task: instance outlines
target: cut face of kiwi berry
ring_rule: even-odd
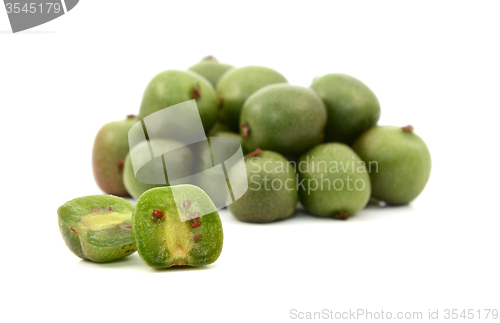
[[[154,188],[143,193],[136,204],[132,219],[134,236],[136,240],[138,252],[144,262],[155,268],[164,268],[174,266],[199,266],[211,264],[218,258],[222,250],[223,234],[221,221],[218,213],[213,203],[205,192],[196,186],[188,185],[178,185],[178,186]]]
[[[75,199],[67,202],[58,209],[58,221],[61,234],[68,248],[78,257],[96,262],[107,262],[119,259],[128,256],[136,250],[131,227],[131,219],[134,206],[129,202],[121,198],[109,195],[95,195]]]

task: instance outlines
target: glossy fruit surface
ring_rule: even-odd
[[[120,196],[129,196],[123,184],[123,170],[124,160],[129,150],[128,136],[128,132],[132,126],[137,122],[137,118],[131,114],[125,120],[110,122],[103,126],[99,131],[94,142],[92,154],[92,165],[94,177],[98,185],[105,193]]]
[[[197,73],[205,78],[215,87],[217,83],[221,76],[229,70],[233,68],[233,66],[226,64],[218,62],[215,58],[211,56],[207,56],[199,62],[189,68],[189,70]]]
[[[208,80],[196,73],[191,71],[167,70],[156,75],[147,86],[144,92],[139,114],[139,118],[143,118],[165,108],[190,100],[195,99],[198,109],[205,131],[208,132],[216,121],[218,110],[218,100],[214,89],[212,85]]]
[[[411,126],[401,128],[392,126],[381,126],[370,129],[360,136],[354,144],[353,148],[371,169],[370,174],[372,185],[372,196],[390,204],[408,204],[418,196],[424,189],[429,179],[431,171],[431,157],[428,147],[420,137],[414,133]]]
[[[250,222],[266,223],[286,218],[293,214],[298,200],[298,196],[295,171],[286,158],[275,152],[258,150],[248,155],[245,164],[246,164],[248,189],[242,197],[229,205],[229,209],[234,216],[241,221]],[[232,182],[230,186],[234,187],[246,184],[242,182]]]
[[[148,141],[143,141],[132,148],[125,158],[124,167],[124,173],[123,177],[125,186],[128,192],[133,198],[137,199],[146,191],[151,188],[171,185],[166,181],[163,183],[151,184],[151,181],[143,182],[140,180],[147,179],[166,179],[161,156],[151,160],[151,156],[147,149]],[[189,176],[193,165],[193,154],[189,147],[184,145],[180,142],[169,139],[153,139],[148,142],[155,146],[158,151],[168,151],[175,150],[174,153],[170,153],[163,157],[168,163],[177,165],[176,169],[169,174],[170,169],[167,169],[167,178],[172,180],[172,177],[168,177],[174,172],[178,178]],[[136,153],[138,164],[146,164],[137,172],[138,180],[134,171],[131,155],[137,152],[143,152],[147,151],[148,153]]]
[[[311,86],[312,89],[317,92],[325,104],[328,112],[328,119],[325,131],[325,141],[332,142],[341,142],[351,145],[358,136],[364,131],[376,125],[380,115],[380,106],[377,98],[373,92],[362,82],[348,75],[342,74],[328,74],[314,80]]]
[[[211,264],[216,261],[222,251],[223,233],[220,217],[213,203],[205,192],[196,186],[188,185],[180,185],[178,186],[156,188],[146,191],[137,202],[133,215],[133,230],[138,252],[144,262],[155,268],[164,268],[174,266],[199,266]]]
[[[68,248],[78,257],[96,262],[107,262],[119,259],[127,256],[131,254],[135,251],[135,245],[131,228],[131,218],[134,207],[131,203],[121,198],[110,195],[93,195],[74,199],[65,203],[65,204],[58,208],[58,223],[61,234]]]
[[[319,216],[346,219],[365,207],[370,197],[371,188],[370,179],[365,164],[348,145],[340,143],[327,143],[315,147],[301,157],[298,164],[299,178],[303,186],[299,185],[299,192],[300,200],[306,209],[311,213]]]
[[[245,66],[247,67],[235,68],[229,71],[222,76],[217,85],[216,89],[219,95],[221,108],[220,117],[224,123],[231,127],[234,131],[238,131],[239,119],[241,110],[246,99],[252,94],[263,87],[271,84],[288,82],[281,74],[274,70],[266,67],[258,66]]]
[[[245,103],[241,113],[240,122],[240,132],[243,136],[243,145],[247,151],[252,151],[258,148],[265,150],[270,150],[278,152],[284,155],[301,155],[314,146],[320,144],[323,140],[327,114],[324,104],[314,91],[308,88],[286,84],[274,84],[261,89],[254,93]]]

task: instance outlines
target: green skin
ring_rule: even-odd
[[[293,214],[298,200],[296,177],[293,167],[286,158],[277,153],[269,151],[263,151],[255,157],[248,158],[245,162],[247,171],[248,190],[241,198],[230,204],[228,208],[237,219],[245,222],[266,223],[286,218]],[[231,183],[232,186],[245,184],[244,183]]]
[[[221,108],[220,117],[223,123],[227,124],[234,131],[238,131],[240,115],[243,105],[248,97],[258,90],[267,85],[278,83],[286,83],[287,81],[281,74],[276,71],[266,67],[256,66],[245,66],[247,67],[234,68],[223,75],[219,81],[216,88],[221,101]]]
[[[132,228],[138,252],[144,262],[153,268],[164,268],[174,266],[201,266],[210,264],[216,261],[222,251],[223,239],[223,232],[220,217],[213,203],[205,192],[196,186],[188,185],[179,185],[179,186],[155,188],[145,192],[137,202],[132,217]],[[186,217],[196,212],[204,215],[196,219],[201,223],[196,229],[192,225],[192,220],[182,221]],[[161,210],[162,216],[159,220],[153,216],[154,209]],[[189,208],[185,208],[183,203],[188,200],[190,201]]]
[[[133,253],[136,248],[131,227],[131,219],[134,206],[129,202],[121,198],[110,195],[95,195],[75,199],[67,202],[58,209],[58,223],[61,234],[67,246],[73,254],[83,259],[98,262],[107,262],[123,258]]]
[[[214,58],[209,56],[198,63],[190,67],[189,70],[197,73],[205,78],[215,87],[218,81],[224,73],[233,68],[233,66],[224,63],[220,63]]]
[[[125,157],[123,180],[126,188],[128,192],[134,199],[138,199],[145,191],[155,187],[160,187],[167,186],[170,184],[147,184],[138,181],[135,176],[131,159],[130,153]],[[178,154],[173,157],[178,165],[183,165],[181,170],[187,177],[190,173],[190,171],[193,164],[193,154],[187,146],[183,146],[182,148],[175,150]],[[167,151],[179,146],[181,143],[168,139],[152,139],[150,142],[154,143],[160,150]],[[133,149],[141,149],[148,144],[145,140],[135,146]],[[148,170],[147,166],[143,166],[142,171],[146,171]],[[148,160],[150,159],[149,155],[143,157]]]
[[[248,98],[242,110],[240,121],[240,130],[243,135],[243,145],[247,151],[252,151],[258,148],[275,151],[288,156],[296,156],[302,154],[312,147],[319,144],[323,141],[327,114],[325,106],[319,97],[310,89],[287,84],[274,84],[261,89]],[[245,131],[244,127],[248,127],[248,138],[244,136]]]
[[[209,149],[209,145],[202,145],[199,150],[199,155],[197,167],[197,171],[200,172],[211,168],[214,166],[212,162],[212,155]],[[222,160],[226,160],[233,156],[235,153],[234,147],[229,146],[222,150],[218,150],[218,153],[223,154],[218,157]],[[225,196],[219,192],[215,195],[208,192],[214,200],[215,205],[224,205],[228,198],[230,198],[229,196]],[[212,186],[214,181],[213,181],[211,175],[207,175],[199,179],[199,182],[196,184],[203,188]],[[217,134],[210,137],[223,137],[232,138],[236,140],[241,143],[242,139],[240,135],[230,132],[218,132]],[[229,182],[227,179],[226,181],[229,187]]]
[[[349,146],[341,143],[327,143],[315,147],[302,156],[297,165],[299,173],[299,181],[303,183],[304,187],[299,185],[299,192],[300,200],[306,209],[313,214],[324,217],[332,217],[342,219],[346,219],[365,207],[370,197],[371,188],[370,183],[370,179],[364,163]],[[323,187],[320,186],[323,180]]]
[[[362,82],[350,76],[343,74],[328,74],[314,80],[311,87],[321,98],[326,105],[328,116],[325,132],[325,141],[330,142],[341,142],[351,145],[361,133],[376,125],[380,117],[380,106],[377,98],[373,92]]]
[[[431,171],[431,158],[429,150],[424,141],[412,131],[407,131],[400,127],[388,126],[381,126],[370,129],[360,136],[352,147],[366,163],[368,167],[370,162],[377,162],[379,170],[372,164],[370,175],[372,186],[372,196],[389,204],[398,205],[408,204],[418,196],[424,189],[429,179]]]
[[[139,116],[141,119],[151,114],[168,107],[177,104],[190,100],[195,99],[205,131],[208,131],[215,124],[218,112],[218,98],[212,85],[208,80],[196,73],[191,71],[167,70],[155,76],[150,82],[146,88],[143,97],[140,109]]]
[[[220,122],[216,122],[209,132],[208,131],[207,136],[214,136],[218,134],[220,132],[232,132],[231,128],[228,126]]]
[[[98,185],[105,193],[120,196],[129,196],[123,183],[123,166],[124,160],[129,150],[128,136],[128,132],[133,125],[137,122],[136,116],[128,116],[125,120],[110,122],[103,126],[99,131],[94,142],[92,154],[92,164],[94,177]]]

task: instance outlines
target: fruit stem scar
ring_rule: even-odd
[[[124,164],[124,160],[122,159],[120,159],[118,164],[117,167],[120,174],[123,173]]]
[[[402,129],[407,132],[412,132],[414,131],[414,127],[410,125],[408,125],[404,127],[402,127]]]
[[[196,228],[200,226],[201,224],[201,222],[197,220],[192,220],[191,222],[191,226],[194,228]]]
[[[206,56],[201,60],[210,60],[217,61],[217,60],[214,56],[210,55]]]
[[[241,126],[242,130],[242,135],[244,139],[248,138],[249,134],[249,128],[247,124],[245,123],[244,122]]]
[[[192,86],[192,94],[191,94],[194,99],[199,99],[201,96],[201,90],[199,82],[198,84],[197,82],[196,86]]]
[[[349,214],[345,213],[341,214],[338,214],[334,216],[335,219],[346,220],[349,218]]]
[[[158,209],[154,209],[153,212],[153,217],[157,219],[158,219],[162,218],[164,214],[163,213],[162,211]]]
[[[70,230],[76,234],[78,234],[78,233],[74,228],[70,226],[70,228],[69,226]]]
[[[257,148],[256,150],[248,154],[245,159],[247,159],[258,156],[259,155],[263,152],[262,151],[260,148]]]

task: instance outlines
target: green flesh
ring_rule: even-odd
[[[106,262],[122,258],[131,254],[135,251],[135,244],[133,238],[131,227],[131,220],[133,209],[133,205],[129,202],[121,198],[109,195],[94,195],[75,199],[66,203],[58,209],[58,220],[60,231],[66,244],[71,251],[80,258],[97,262]],[[110,206],[112,210],[108,209]]]
[[[156,268],[162,268],[187,265],[192,266],[206,265],[214,262],[219,256],[221,252],[223,239],[222,226],[217,210],[208,196],[200,188],[190,185],[178,185],[180,186],[155,188],[147,191],[141,196],[136,205],[133,216],[132,225],[138,251],[142,259],[150,266]],[[196,228],[191,227],[191,220],[184,221],[192,214],[197,212],[204,215],[197,219],[202,224]],[[159,210],[164,214],[159,220],[152,215],[154,210]],[[189,207],[185,210],[183,203],[187,200],[191,201]]]

